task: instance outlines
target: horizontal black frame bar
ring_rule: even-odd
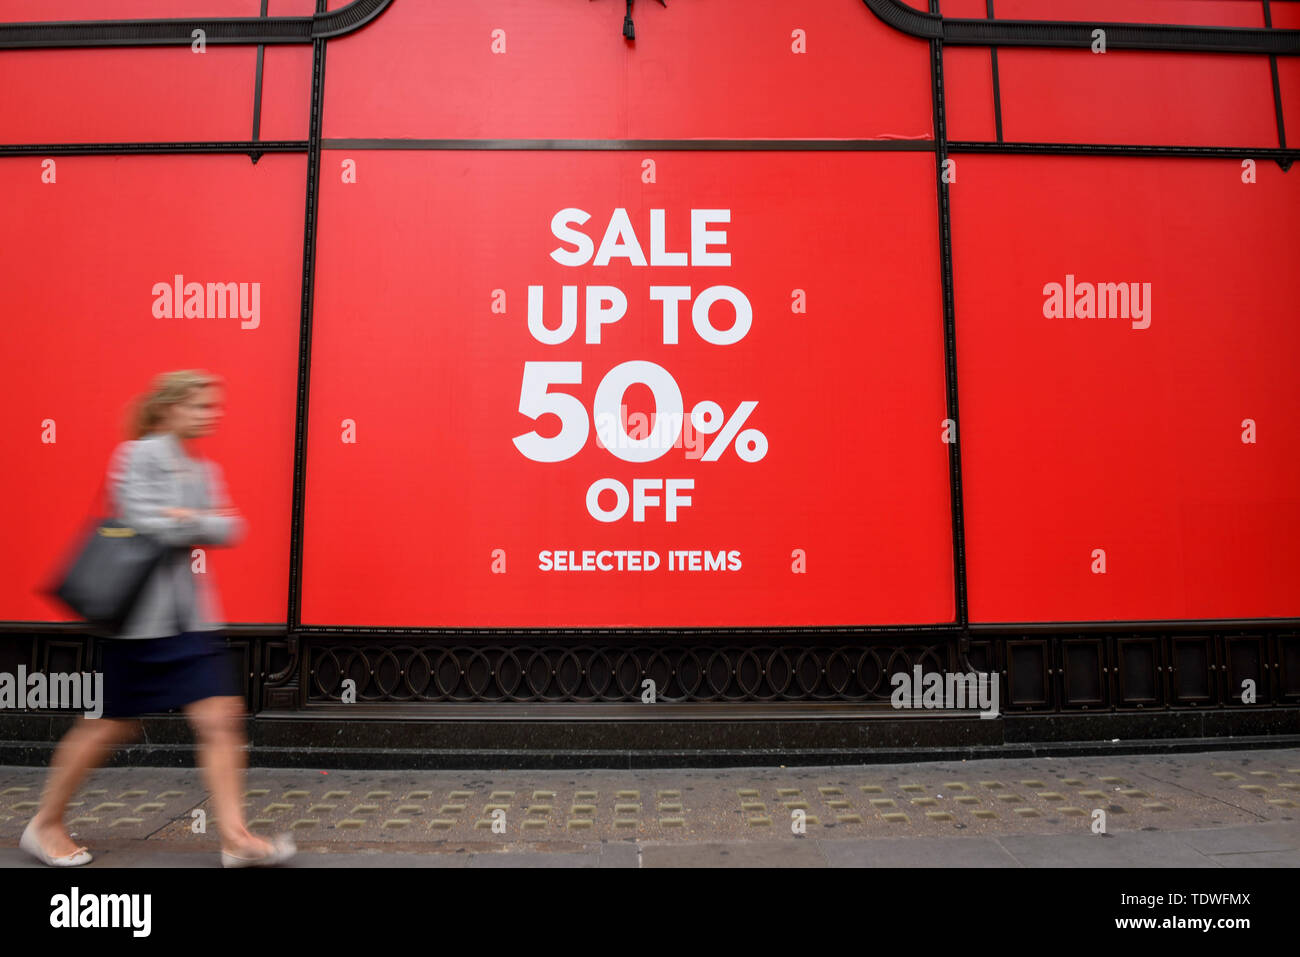
[[[354,31],[374,19],[390,4],[392,0],[356,0],[346,7],[308,17],[274,17],[147,19],[4,23],[0,24],[0,49],[28,49],[135,46],[187,46],[194,42],[194,30],[202,31],[205,45],[226,45],[308,44],[318,39],[340,36]]]
[[[875,16],[896,30],[916,37],[952,45],[1092,48],[1094,30],[1104,30],[1106,50],[1154,50],[1243,54],[1300,55],[1300,30],[1288,30],[1110,22],[1003,20],[948,18],[920,11],[898,0],[863,0]]]
[[[727,627],[678,628],[650,626],[638,628],[524,628],[486,627],[464,628],[404,628],[353,626],[303,625],[290,630],[284,623],[230,623],[223,626],[222,632],[248,637],[283,638],[291,634],[302,637],[323,637],[424,638],[441,637],[479,638],[491,636],[587,636],[595,638],[623,635],[644,638],[667,638],[735,636],[779,636],[790,638],[829,635],[948,637],[960,636],[964,629],[956,623],[904,625]],[[1240,630],[1294,630],[1300,627],[1300,618],[1268,618],[1260,619],[1204,619],[1071,621],[1053,622],[989,622],[968,624],[971,634],[1031,633],[1042,634],[1100,632],[1134,632],[1145,631],[1191,633]],[[57,622],[0,620],[0,634],[60,634],[85,635],[87,627],[83,622]]]
[[[557,151],[604,150],[724,151],[747,152],[780,151],[891,152],[936,152],[934,140],[899,141],[853,140],[693,140],[427,139],[338,138],[321,140],[322,149],[413,150],[553,150]],[[1300,159],[1300,148],[1206,146],[1186,145],[968,141],[948,141],[948,153],[1180,157],[1203,158],[1249,158],[1292,161]],[[214,142],[151,142],[27,144],[0,144],[0,156],[60,155],[185,154],[306,153],[309,147],[306,140],[274,141],[249,141]]]
[[[949,153],[1121,156],[1182,157],[1201,158],[1246,158],[1265,159],[1289,162],[1300,159],[1300,149],[1283,149],[1275,147],[1245,147],[1129,144],[1086,144],[1026,142],[948,141],[947,148]]]
[[[322,138],[322,149],[427,150],[522,150],[605,151],[650,150],[700,151],[881,151],[934,152],[934,139],[736,139],[556,139],[534,138],[459,139],[357,138]]]
[[[0,156],[103,155],[155,154],[159,155],[192,154],[302,153],[306,153],[308,146],[306,141],[260,141],[197,142],[153,142],[58,144],[0,144]]]

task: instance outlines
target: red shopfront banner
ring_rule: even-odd
[[[327,151],[323,155],[305,514],[304,624],[427,627],[628,627],[869,625],[953,621],[954,611],[934,158],[912,152]]]

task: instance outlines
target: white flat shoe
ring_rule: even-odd
[[[81,866],[92,861],[93,857],[84,846],[69,854],[61,857],[54,857],[45,852],[37,839],[32,823],[29,823],[20,838],[19,847],[46,865],[55,866]]]
[[[271,866],[283,863],[291,859],[296,853],[296,846],[291,836],[287,834],[282,834],[272,838],[272,849],[265,854],[254,858],[245,858],[237,856],[223,850],[221,854],[222,867],[242,867]]]

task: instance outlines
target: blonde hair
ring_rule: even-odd
[[[225,385],[225,380],[221,376],[199,369],[166,372],[155,377],[151,390],[136,397],[132,403],[127,417],[126,432],[128,439],[135,440],[161,429],[171,406],[187,398],[192,391],[214,385]]]

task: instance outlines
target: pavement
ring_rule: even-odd
[[[1300,749],[1253,749],[1180,754],[975,760],[829,767],[651,770],[354,771],[252,768],[246,773],[246,814],[255,833],[292,832],[301,851],[290,867],[933,867],[1064,868],[1115,867],[1246,868],[1300,866]],[[92,773],[67,811],[68,830],[97,856],[89,868],[219,867],[216,820],[198,769],[114,767]],[[41,867],[17,848],[17,838],[37,806],[46,769],[0,765],[0,868]]]

